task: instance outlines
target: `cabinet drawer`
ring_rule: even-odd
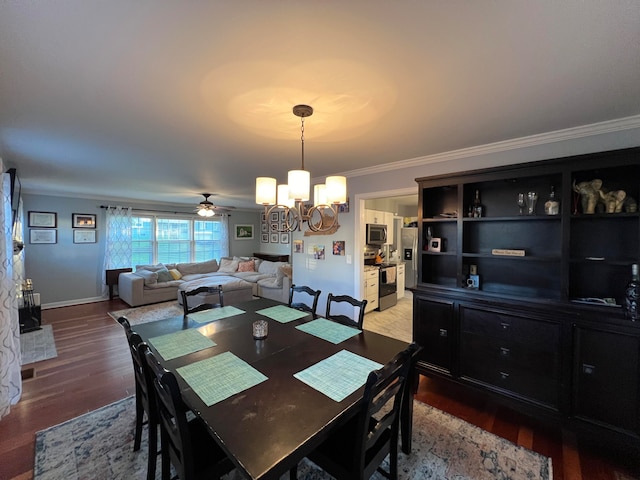
[[[473,370],[476,366],[493,370],[509,369],[518,371],[523,375],[537,375],[554,380],[559,378],[559,359],[558,354],[551,354],[546,351],[534,348],[530,345],[510,340],[506,340],[466,333],[461,334],[461,371],[463,375],[469,370]]]
[[[490,310],[483,310],[461,306],[460,310],[461,322],[461,331],[505,340],[520,341],[536,349],[552,352],[557,351],[560,333],[560,325],[541,320],[537,320]]]

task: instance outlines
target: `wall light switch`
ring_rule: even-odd
[[[348,264],[352,264],[352,255],[348,254],[347,256],[346,254],[346,263]]]

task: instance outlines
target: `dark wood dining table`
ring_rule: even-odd
[[[294,377],[295,374],[343,350],[348,351],[382,364],[386,363],[409,345],[405,342],[365,330],[339,344],[335,344],[294,328],[313,319],[311,315],[286,323],[266,318],[255,311],[282,304],[268,299],[258,299],[233,305],[245,313],[202,324],[195,322],[191,318],[180,316],[132,326],[145,342],[159,335],[195,328],[215,342],[215,346],[167,361],[156,355],[164,367],[173,372],[178,368],[229,351],[266,376],[267,380],[208,407],[187,383],[177,374],[184,401],[205,423],[213,437],[245,477],[255,480],[277,479],[303,458],[325,439],[332,430],[356,414],[364,389],[360,388],[340,402],[335,401]],[[268,320],[268,337],[263,340],[253,340],[252,325],[257,319]],[[410,443],[404,440],[402,449],[410,448]],[[151,341],[151,348],[157,354]]]

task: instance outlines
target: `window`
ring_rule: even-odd
[[[223,223],[217,220],[200,220],[176,217],[158,217],[149,215],[132,217],[132,265],[163,263],[184,263],[209,260],[213,258],[221,258],[223,251]]]

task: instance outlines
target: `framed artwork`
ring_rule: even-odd
[[[294,240],[293,243],[293,249],[294,253],[304,253],[304,241],[302,240]]]
[[[280,236],[280,243],[284,244],[288,244],[290,240],[290,235],[287,231],[287,233],[281,233]]]
[[[279,212],[272,212],[270,218],[270,222],[275,223],[277,223],[279,220]]]
[[[31,244],[53,244],[57,243],[57,230],[53,229],[31,229],[29,232],[29,240]]]
[[[277,233],[271,233],[270,236],[270,242],[273,243],[279,243],[279,234]]]
[[[96,243],[96,230],[73,230],[73,243]],[[85,227],[88,228],[90,227]]]
[[[28,211],[28,227],[47,228],[57,228],[57,214],[54,212],[50,212]],[[44,242],[47,243],[56,243],[54,242]]]
[[[349,199],[347,196],[347,201],[343,204],[339,204],[338,207],[338,213],[348,213],[349,211]]]
[[[267,223],[261,223],[261,232],[264,233],[268,232],[268,227]]]
[[[319,260],[324,260],[325,258],[325,246],[323,245],[314,245],[313,250],[313,258]]]
[[[261,212],[261,218],[260,216],[262,224],[263,223],[266,223],[266,214],[265,212]]]
[[[283,211],[281,212],[280,213],[280,221],[283,222],[286,220],[286,213],[287,212]]]
[[[262,233],[261,236],[261,243],[269,243],[269,234],[267,233]]]
[[[254,239],[254,225],[242,224],[235,224],[234,227],[235,239],[239,240]]]
[[[333,241],[333,255],[337,255],[344,256],[345,254],[345,241]]]
[[[96,228],[96,214],[88,214],[72,213],[72,228]]]

